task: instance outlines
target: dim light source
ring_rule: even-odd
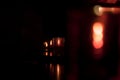
[[[53,56],[53,54],[54,53],[50,52],[50,56]]]
[[[60,80],[60,66],[61,65],[57,64],[57,80]]]
[[[45,56],[48,56],[48,52],[45,52]]]

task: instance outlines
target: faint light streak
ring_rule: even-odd
[[[105,12],[118,13],[120,13],[120,8],[114,7],[102,7],[102,11]]]
[[[101,34],[103,32],[103,28],[101,23],[98,22],[93,25],[93,30],[97,36],[98,35]]]
[[[112,12],[116,14],[120,13],[120,8],[116,7],[117,8],[112,8]]]
[[[113,4],[117,2],[117,0],[98,0],[98,2],[106,3],[110,3]]]
[[[45,56],[48,56],[48,52],[45,52]]]
[[[97,22],[93,24],[93,44],[94,48],[98,49],[102,47],[103,45],[103,27],[102,23],[98,22]]]
[[[52,65],[53,66],[50,62],[50,69],[52,69]]]
[[[54,75],[55,73],[55,65],[51,63],[49,64],[50,74],[50,75]]]

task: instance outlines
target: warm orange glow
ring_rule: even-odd
[[[61,65],[57,64],[57,80],[60,80],[60,66]]]
[[[52,68],[52,64],[50,62],[50,70]]]
[[[94,34],[93,35],[94,41],[97,41],[95,42],[102,40],[103,39],[103,35],[101,34],[96,34],[98,35]]]
[[[100,5],[96,5],[95,7],[94,5],[93,11],[94,9],[94,13],[98,16],[101,16],[103,13],[103,9]]]
[[[120,8],[112,8],[112,12],[115,13],[120,13]]]
[[[120,8],[114,7],[100,7],[103,9],[100,11],[105,12],[119,13],[120,12]]]
[[[116,7],[103,7],[99,5],[95,5],[97,6],[94,6],[93,11],[94,9],[94,13],[98,16],[100,16],[105,12],[118,13],[120,13],[120,8]]]
[[[53,45],[53,46],[62,47],[64,46],[65,39],[61,37],[57,37],[52,39]]]
[[[61,40],[59,38],[57,41],[58,46],[59,45],[61,44]]]
[[[48,51],[48,49],[45,49],[45,51]]]
[[[103,45],[103,40],[99,40],[101,41],[93,41],[94,48],[98,49],[102,47]]]
[[[49,65],[50,70],[50,74],[54,74],[55,69],[54,71],[55,68],[55,65],[51,63]]]
[[[103,45],[103,26],[100,22],[96,22],[95,24],[94,22],[93,29],[93,44],[94,48],[98,49],[102,47]]]
[[[47,47],[48,47],[48,42],[44,42],[44,46]]]
[[[45,56],[48,56],[48,52],[45,52]]]
[[[57,64],[57,72],[59,75],[60,71],[60,66],[61,65]]]
[[[96,34],[101,34],[103,31],[103,25],[101,23],[97,22],[93,25],[93,30],[95,33]]]
[[[50,44],[52,47],[53,43],[52,40],[50,40]]]
[[[116,3],[118,1],[116,0],[108,0],[105,2],[110,3]]]
[[[117,2],[117,0],[97,0],[100,2],[104,3],[108,3],[113,4]]]
[[[50,52],[50,56],[53,56],[53,54],[54,53]]]

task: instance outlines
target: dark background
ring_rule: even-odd
[[[35,59],[36,61],[40,49],[43,41],[47,39],[49,39],[53,37],[65,37],[69,42],[69,38],[67,38],[67,25],[68,19],[69,19],[67,14],[72,10],[81,10],[81,12],[89,12],[87,10],[95,4],[98,4],[98,3],[87,0],[86,1],[82,0],[79,2],[74,2],[70,1],[66,3],[62,2],[56,2],[56,3],[51,1],[47,2],[41,2],[31,1],[27,2],[23,1],[16,1],[16,5],[11,2],[6,3],[5,2],[6,6],[5,5],[0,8],[0,22],[1,20],[0,27],[0,43],[1,47],[0,51],[1,55],[1,62],[4,63],[0,65],[5,66],[7,66],[7,68],[5,68],[5,71],[3,71],[5,75],[10,75],[12,72],[18,76],[19,76],[19,73],[22,72],[21,75],[24,75],[21,77],[24,77],[25,74],[28,74],[27,78],[31,78],[32,72],[32,71],[37,74],[34,74],[34,77],[39,78],[40,78],[37,72],[43,73],[44,74],[40,76],[44,79],[45,80],[45,77],[42,77],[43,76],[48,74],[43,71],[45,70],[41,70],[45,67],[41,64],[42,65],[32,67],[31,64],[32,64]],[[88,46],[84,46],[84,43],[81,44],[85,47],[80,47],[81,49],[77,52],[80,53],[88,53],[88,51],[86,51],[86,47]],[[85,28],[83,27],[81,31],[81,33],[85,34],[87,36],[88,33],[83,32],[85,31],[89,28]],[[111,49],[110,52],[113,53],[119,49],[116,48],[112,49],[113,47],[109,48]],[[90,46],[89,42],[83,40],[87,38],[83,38],[81,42],[86,42],[87,45],[87,42]],[[99,4],[102,4],[106,6],[111,6],[112,4],[106,5],[108,4],[100,3]],[[89,19],[86,17],[84,17],[83,21],[87,21],[85,20],[86,18],[89,23]],[[118,44],[113,42],[112,45],[115,46]],[[114,40],[117,41],[117,40],[116,36],[111,37],[116,39]],[[69,49],[69,48],[65,48],[66,50],[67,53]],[[110,63],[108,63],[107,67],[110,67],[108,66],[112,64]],[[81,59],[86,56],[83,54]],[[89,59],[84,58],[88,61],[87,63],[89,63]],[[72,63],[69,61],[67,62],[69,63],[67,66]],[[118,3],[113,6],[119,5]],[[114,41],[113,38],[110,42]],[[116,58],[119,55],[115,55]],[[70,58],[68,57],[68,55],[66,59]],[[23,67],[19,68],[17,68],[21,66]],[[14,69],[18,71],[13,71]],[[114,61],[117,62],[117,59]],[[88,25],[90,24],[86,24],[86,26]],[[82,67],[86,66],[86,65],[82,66]],[[113,34],[115,35],[118,33]],[[113,73],[114,71],[114,69],[113,68]],[[112,16],[111,19],[113,19]],[[82,25],[84,24],[82,23],[81,23]],[[111,60],[108,58],[107,58],[107,59]],[[79,62],[80,64],[82,63],[80,62]],[[83,65],[85,63],[84,61]],[[116,65],[117,63],[116,62],[115,64]],[[117,66],[113,67],[114,68],[116,67]],[[90,16],[89,14],[88,17]],[[69,46],[68,44],[67,47]],[[87,74],[82,74],[85,75]]]

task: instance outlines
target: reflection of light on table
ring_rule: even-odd
[[[49,66],[49,70],[50,74],[49,73],[50,77],[50,80],[62,80],[63,78],[63,66],[59,64],[53,64],[51,63],[47,66]]]
[[[50,72],[53,76],[54,72],[54,65],[50,63],[49,68],[50,66]]]
[[[60,66],[61,65],[57,64],[57,80],[60,80]]]

